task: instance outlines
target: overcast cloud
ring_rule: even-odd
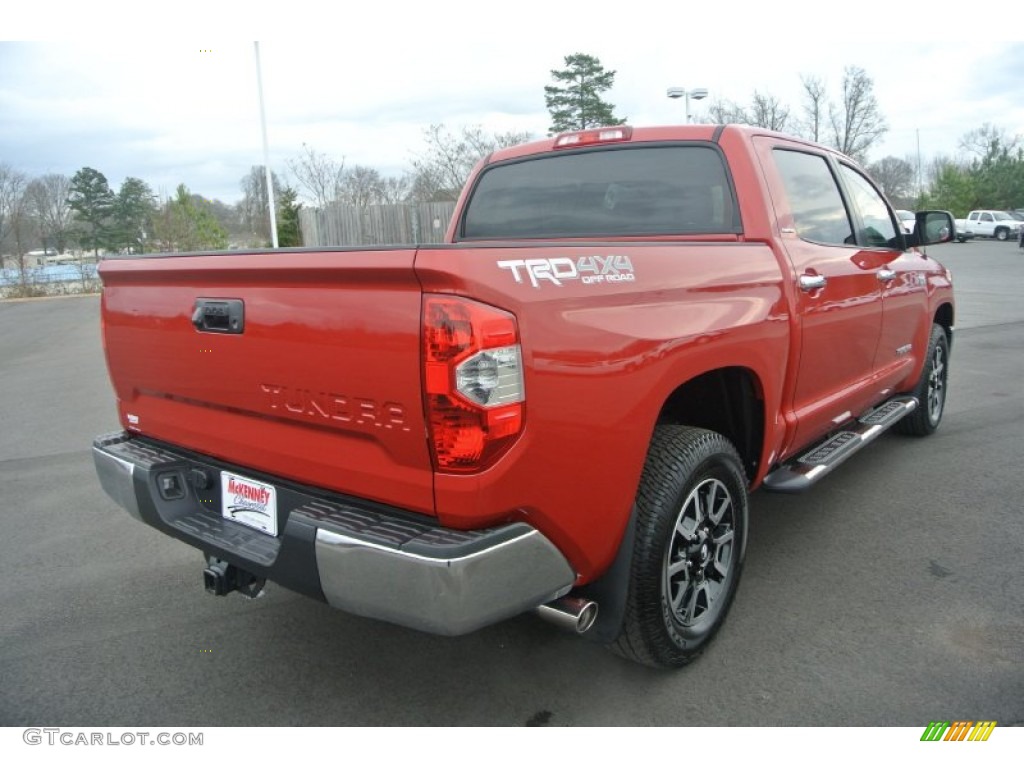
[[[115,189],[128,176],[140,177],[165,196],[183,181],[194,192],[232,202],[240,197],[239,179],[262,160],[255,62],[251,38],[259,33],[272,168],[283,177],[303,142],[334,157],[396,175],[409,169],[430,123],[480,124],[488,131],[527,131],[543,137],[549,124],[542,91],[566,54],[585,51],[617,73],[615,85],[605,96],[633,126],[682,122],[684,105],[665,96],[667,86],[706,87],[714,98],[747,104],[755,90],[774,96],[800,115],[800,75],[819,75],[837,98],[844,66],[860,66],[870,75],[890,130],[870,158],[915,156],[918,134],[924,161],[937,154],[956,155],[959,137],[988,121],[1010,134],[1024,134],[1024,42],[979,36],[958,41],[910,42],[913,19],[873,15],[880,42],[829,39],[822,31],[835,25],[800,14],[796,3],[792,12],[758,19],[743,10],[686,10],[691,4],[578,2],[566,6],[522,0],[498,14],[499,3],[385,4],[350,12],[339,3],[320,10],[281,3],[240,5],[254,29],[223,9],[215,19],[201,4],[183,3],[180,12],[149,20],[120,37],[79,35],[61,42],[0,42],[0,160],[33,177],[50,171],[70,175],[85,165],[102,171]],[[95,28],[96,20],[68,5],[54,34],[76,32],[77,21]],[[111,20],[131,4],[98,9],[94,2],[88,8]],[[54,29],[50,24],[33,33],[30,18],[17,28],[27,37]]]

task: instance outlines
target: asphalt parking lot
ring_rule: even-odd
[[[746,569],[731,615],[713,646],[694,666],[672,673],[642,668],[526,615],[454,640],[435,637],[341,613],[272,585],[263,599],[212,598],[203,591],[199,553],[129,518],[98,486],[89,449],[94,435],[116,428],[114,404],[102,355],[96,296],[0,303],[0,726],[275,725],[881,725],[926,726],[932,719],[985,719],[1024,726],[1024,299],[1024,253],[1013,244],[983,241],[939,246],[931,252],[955,272],[958,312],[947,412],[939,433],[925,440],[886,435],[805,496],[755,494]]]

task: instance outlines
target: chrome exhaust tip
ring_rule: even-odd
[[[587,632],[595,623],[598,613],[598,604],[594,601],[578,597],[566,596],[538,607],[535,612],[542,618],[564,629],[580,634]]]

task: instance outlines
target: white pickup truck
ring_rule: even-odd
[[[962,243],[967,239],[975,237],[988,237],[1003,241],[1013,238],[1017,239],[1024,223],[1015,219],[1007,212],[998,210],[972,210],[965,219],[957,219],[955,223],[958,241]]]

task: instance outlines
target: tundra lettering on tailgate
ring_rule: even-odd
[[[402,405],[394,402],[379,403],[373,399],[362,397],[351,397],[340,393],[315,391],[262,382],[259,387],[266,397],[265,402],[270,410],[309,417],[318,420],[330,420],[358,426],[400,430],[406,432],[411,430],[406,424],[405,409]]]

